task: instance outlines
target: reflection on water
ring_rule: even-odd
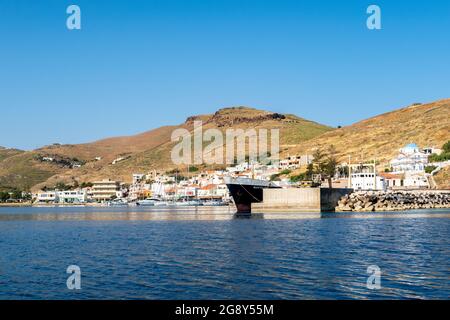
[[[271,214],[257,215],[250,218],[235,218],[233,208],[208,208],[167,210],[144,208],[18,208],[0,208],[0,299],[377,299],[420,298],[448,299],[450,291],[450,210],[438,210],[385,213],[338,214]],[[75,292],[66,289],[66,267],[73,264],[80,266],[82,273],[82,290]],[[366,288],[367,268],[371,264],[382,268],[381,290],[370,290]]]
[[[352,213],[309,213],[305,212],[293,213],[254,213],[250,215],[244,215],[236,214],[234,207],[181,207],[176,208],[168,207],[164,208],[144,207],[79,207],[24,207],[0,208],[0,221],[32,220],[53,221],[81,221],[85,220],[96,221],[126,221],[124,220],[133,221],[184,220],[221,220],[244,219],[267,219],[272,220],[283,219],[287,220],[296,219],[333,218],[356,218],[365,219],[388,218],[450,218],[450,210],[446,209],[426,210],[414,210],[402,212]]]

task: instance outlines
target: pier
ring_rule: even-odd
[[[354,189],[342,188],[290,188],[286,189],[263,189],[263,201],[261,202],[252,204],[252,213],[297,212],[321,212],[334,211],[340,199],[345,196],[352,193]]]

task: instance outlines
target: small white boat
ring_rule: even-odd
[[[175,202],[175,205],[178,206],[199,206],[203,205],[200,201],[194,200],[188,200],[186,201],[181,201]]]
[[[114,206],[112,207],[119,206],[128,206],[128,202],[126,200],[122,199],[116,199],[111,201],[110,201],[106,204],[109,206]]]
[[[139,206],[164,206],[168,205],[167,202],[160,200],[162,199],[154,198],[146,198],[148,199],[138,201],[136,204]]]
[[[228,204],[226,202],[222,201],[217,201],[211,200],[213,201],[205,201],[203,202],[203,206],[227,206]]]

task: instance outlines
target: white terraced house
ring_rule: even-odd
[[[428,158],[429,154],[423,152],[416,144],[412,143],[404,147],[399,150],[399,154],[396,158],[391,161],[392,173],[416,172],[424,172],[425,168],[428,163]]]

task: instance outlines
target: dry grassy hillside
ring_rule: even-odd
[[[302,154],[311,152],[314,148],[334,145],[339,153],[340,160],[347,161],[350,155],[354,161],[377,159],[383,165],[387,164],[390,159],[398,154],[398,149],[407,144],[413,142],[417,143],[420,147],[431,146],[441,147],[444,143],[450,139],[450,99],[447,99],[427,104],[410,106],[374,117],[343,128],[328,132],[322,135],[302,143],[288,151]]]
[[[296,142],[303,141],[310,139],[332,129],[326,126],[291,115],[283,115],[251,108],[241,107],[222,109],[211,115],[202,115],[189,117],[184,124],[174,127],[170,127],[170,132],[165,136],[160,137],[157,145],[153,148],[147,148],[140,152],[133,153],[129,158],[114,165],[110,163],[104,165],[100,167],[94,167],[95,163],[90,163],[81,168],[77,169],[69,170],[62,174],[58,174],[43,182],[37,185],[36,188],[55,185],[59,181],[70,183],[75,179],[80,182],[91,181],[104,178],[112,178],[127,182],[130,182],[132,172],[148,172],[154,169],[165,170],[175,169],[175,165],[171,161],[170,154],[174,144],[170,141],[172,131],[177,128],[185,128],[192,132],[194,120],[201,120],[203,123],[203,130],[214,128],[224,131],[231,127],[235,129],[248,129],[252,128],[257,129],[261,128],[268,129],[280,129],[281,148],[289,147]]]
[[[437,185],[439,189],[450,189],[450,167],[446,167],[437,174],[434,178]]]
[[[57,144],[40,148],[35,150],[26,152],[21,151],[14,152],[0,149],[0,188],[5,189],[11,188],[28,189],[36,185],[41,183],[54,176],[62,175],[68,177],[73,180],[85,172],[96,172],[107,166],[115,159],[119,157],[128,157],[138,152],[153,148],[170,138],[173,127],[166,126],[133,136],[110,138],[90,143],[75,145],[61,145]],[[79,169],[70,169],[63,165],[59,164],[42,162],[37,159],[43,157],[50,157],[70,161],[78,160],[84,163],[83,167]],[[100,161],[95,160],[96,157],[101,157]]]
[[[8,151],[8,157],[5,149],[0,149],[0,187],[12,187],[40,189],[44,186],[52,187],[58,182],[72,183],[76,181],[80,183],[106,178],[116,179],[129,182],[133,172],[148,172],[154,169],[168,170],[175,168],[169,156],[174,144],[170,141],[173,130],[180,128],[192,130],[194,120],[202,120],[204,124],[203,129],[216,128],[223,131],[229,128],[256,129],[280,129],[280,145],[282,155],[311,153],[315,148],[334,145],[341,161],[346,161],[350,155],[354,161],[377,159],[381,164],[380,169],[406,144],[414,142],[421,146],[440,146],[450,139],[450,99],[427,104],[411,106],[374,117],[340,129],[335,129],[291,115],[285,115],[244,107],[226,108],[209,115],[201,115],[189,117],[186,122],[178,126],[163,127],[134,136],[105,139],[91,143],[76,145],[59,145],[47,146],[30,152]],[[76,160],[83,163],[82,168],[67,168],[63,163]],[[58,157],[59,163],[43,163],[42,156]],[[113,165],[112,161],[119,157],[126,159]],[[101,161],[96,161],[95,157],[101,157]]]
[[[16,149],[12,149],[1,147],[0,148],[0,162],[6,159],[7,158],[23,153],[24,151]]]

